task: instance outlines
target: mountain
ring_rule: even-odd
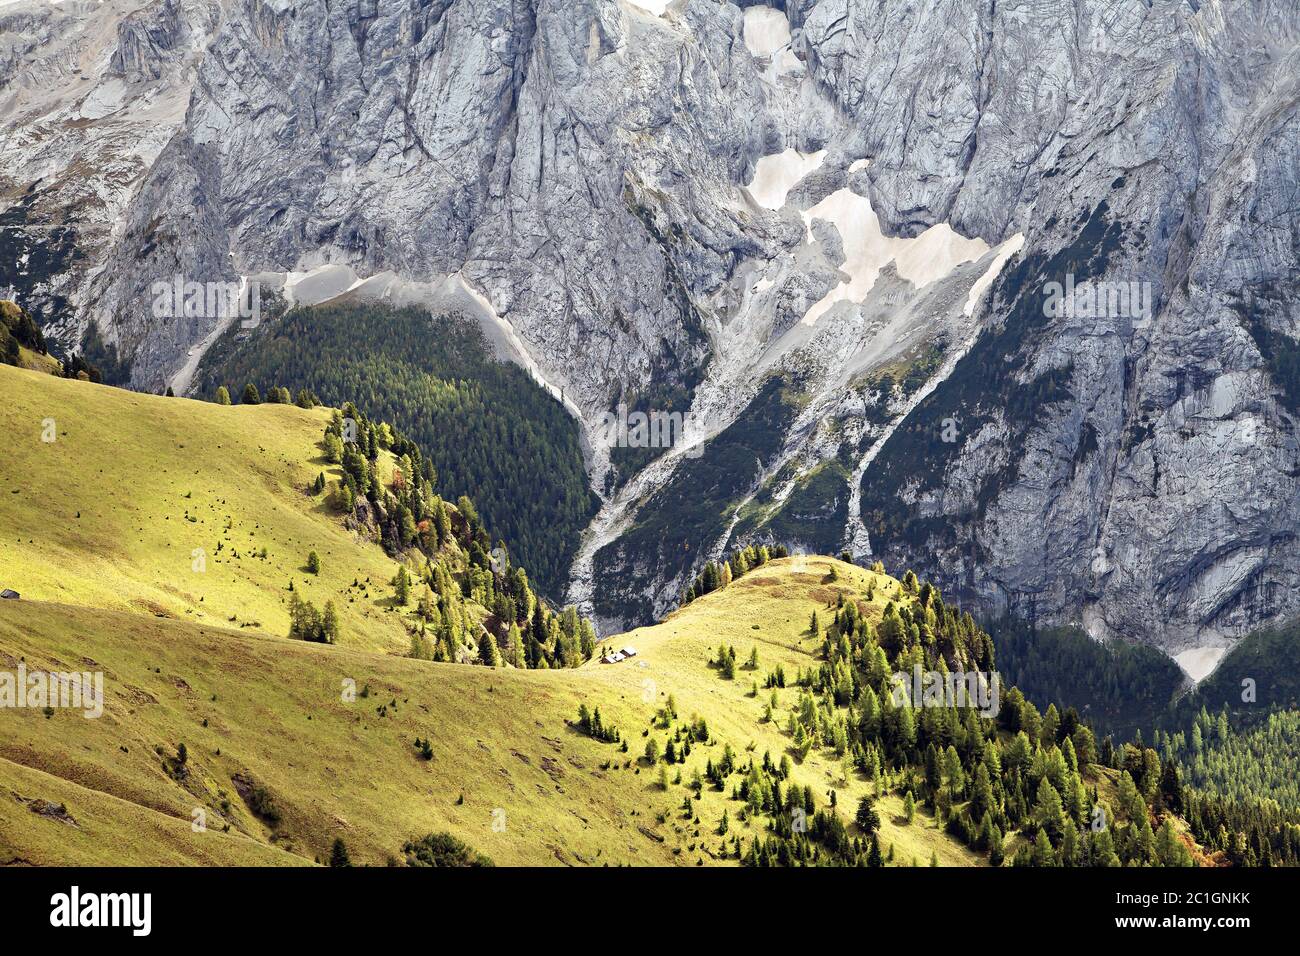
[[[66,352],[100,337],[133,386],[159,392],[229,321],[228,314],[158,317],[153,285],[176,278],[302,290],[300,306],[339,296],[473,311],[505,355],[540,377],[580,421],[589,447],[583,463],[602,505],[574,552],[569,593],[609,634],[668,612],[708,559],[753,542],[851,554],[915,569],[975,609],[1156,645],[1200,677],[1241,634],[1300,611],[1296,417],[1297,136],[1300,14],[1289,0],[1035,3],[982,0],[799,0],[743,6],[711,0],[425,0],[412,4],[307,0],[74,0],[0,7],[1,253],[19,267],[0,276]],[[672,449],[609,448],[606,413],[618,408],[693,412]],[[1052,282],[1079,292],[1065,308],[1050,307]]]
[[[314,864],[334,857],[338,840],[354,864],[415,863],[451,851],[501,864],[951,865],[1210,862],[1177,812],[1180,794],[1153,751],[1098,741],[1074,711],[1039,710],[1008,686],[976,709],[894,688],[891,673],[989,673],[997,653],[989,636],[927,583],[822,557],[775,557],[757,547],[707,567],[683,607],[658,624],[604,641],[590,659],[550,651],[533,667],[499,653],[427,659],[424,601],[403,603],[386,582],[394,567],[438,588],[436,607],[464,615],[483,639],[500,623],[520,569],[478,565],[472,505],[463,498],[452,515],[453,535],[431,556],[414,539],[397,548],[360,519],[389,499],[370,488],[343,514],[303,486],[318,466],[343,488],[361,451],[347,447],[341,465],[306,457],[331,447],[331,411],[278,404],[228,406],[146,395],[0,366],[0,424],[24,456],[2,478],[0,583],[22,595],[0,603],[0,860],[7,864]],[[32,696],[31,675],[86,673],[104,695],[78,710]],[[339,633],[329,642],[301,638],[290,612],[298,598],[338,607]],[[231,540],[205,569],[194,566],[192,546],[216,533]],[[376,473],[393,494],[420,483],[399,465]],[[416,456],[396,435],[393,452],[377,449],[371,467]],[[307,545],[318,550],[319,573],[288,566]],[[42,441],[40,409],[54,410],[54,441]],[[350,407],[361,436],[387,431]],[[539,612],[558,642],[566,624]],[[207,505],[221,505],[214,533]]]

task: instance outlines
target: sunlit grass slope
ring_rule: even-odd
[[[762,722],[764,703],[772,692],[761,687],[766,673],[781,664],[791,682],[798,671],[820,665],[821,640],[810,637],[809,622],[815,610],[825,623],[832,617],[838,593],[861,602],[868,620],[878,620],[889,600],[905,600],[899,582],[890,576],[825,557],[796,556],[769,562],[669,616],[663,623],[605,642],[615,647],[633,645],[639,656],[619,665],[588,664],[585,669],[599,672],[599,679],[625,698],[652,690],[662,702],[672,693],[683,716],[699,713],[707,718],[709,728],[741,752],[751,749],[759,757],[768,750],[776,762],[791,746],[785,719],[797,705],[799,688],[791,685],[777,691],[779,702],[775,721]],[[902,798],[887,793],[878,803],[882,852],[893,846],[895,863],[926,865],[935,852],[941,865],[981,865],[985,860],[946,834],[920,809],[913,824],[904,823]],[[821,749],[813,749],[796,769],[795,778],[824,796],[834,789],[840,812],[850,819],[861,797],[875,794],[874,785]],[[731,681],[708,663],[722,643],[735,648],[741,665]],[[759,668],[750,671],[744,664],[753,648],[758,648]],[[753,696],[753,683],[757,682],[760,694]]]
[[[605,642],[637,647],[638,655],[615,666],[593,662],[577,670],[525,671],[422,662],[400,656],[408,639],[384,600],[346,598],[352,579],[386,582],[397,567],[377,545],[357,540],[305,490],[323,465],[317,443],[330,413],[274,405],[227,407],[137,394],[0,367],[0,421],[9,442],[0,475],[0,585],[23,592],[21,601],[0,601],[0,670],[102,671],[106,712],[96,720],[68,710],[8,709],[0,714],[0,862],[99,864],[311,863],[327,858],[334,839],[343,838],[355,862],[379,865],[401,857],[405,840],[445,829],[500,864],[734,865],[730,839],[766,834],[767,818],[741,819],[741,803],[706,784],[690,815],[682,811],[691,778],[731,746],[740,764],[794,753],[784,727],[800,691],[780,689],[775,720],[762,720],[769,691],[753,697],[751,686],[779,663],[790,677],[819,663],[820,644],[807,631],[814,610],[828,622],[839,594],[865,602],[867,617],[878,616],[900,588],[893,578],[826,558],[789,558],[764,564],[657,624]],[[907,826],[897,796],[881,798],[881,847],[898,863],[976,864],[981,860],[920,814]],[[792,770],[825,807],[832,792],[846,821],[872,785],[820,749]],[[317,605],[332,597],[343,618],[341,644],[327,647],[286,639],[288,580]],[[677,707],[676,727],[702,717],[710,733],[666,779],[641,758],[648,733],[665,747],[670,733],[652,725],[671,695]],[[571,726],[582,703],[619,728],[628,749],[587,737]],[[741,665],[730,680],[709,663],[720,643],[734,647]],[[324,562],[319,578],[301,568],[313,548]],[[196,547],[206,554],[206,571],[192,570]],[[730,820],[726,839],[717,831],[725,810]],[[415,740],[431,743],[427,760]],[[758,668],[743,665],[757,649]]]
[[[0,475],[0,587],[19,591],[24,598],[89,605],[281,634],[288,633],[288,585],[319,606],[332,599],[340,613],[344,644],[404,651],[410,642],[385,598],[397,565],[376,546],[362,546],[307,488],[320,471],[335,478],[338,469],[323,462],[318,444],[330,412],[281,405],[227,406],[147,395],[0,366],[0,426],[6,439]],[[349,601],[351,583],[370,578],[369,597]],[[318,577],[304,571],[311,550],[319,552],[323,567]]]
[[[20,601],[0,603],[0,667],[104,671],[107,700],[104,717],[92,720],[70,711],[13,710],[0,724],[0,809],[0,851],[5,859],[77,863],[267,862],[267,852],[303,863],[326,858],[334,837],[343,837],[357,862],[380,864],[397,857],[406,838],[446,829],[501,864],[712,864],[726,861],[717,827],[725,808],[744,842],[765,831],[765,820],[739,821],[739,803],[707,786],[691,820],[680,812],[691,775],[730,744],[742,760],[770,750],[775,761],[790,747],[780,720],[761,724],[761,703],[749,695],[753,672],[742,669],[729,681],[708,664],[711,648],[726,640],[745,658],[751,645],[759,649],[760,671],[782,662],[787,670],[812,664],[813,641],[803,633],[807,619],[841,588],[859,591],[871,572],[823,559],[776,561],[695,602],[665,623],[615,640],[638,647],[637,657],[618,665],[592,664],[575,671],[519,671],[421,662],[340,646],[330,647],[124,613]],[[704,717],[714,740],[696,748],[665,789],[640,756],[655,712],[672,694],[681,720]],[[894,846],[897,863],[973,864],[978,859],[921,815],[908,827],[893,797],[882,800],[882,847]],[[822,794],[835,789],[841,811],[849,815],[868,785],[815,750],[793,775]],[[629,753],[582,735],[570,726],[580,703],[598,707],[629,743]],[[265,788],[280,820],[257,817],[246,799],[249,787]],[[76,826],[31,810],[35,800],[64,804]],[[189,829],[196,808],[206,813],[206,833]],[[421,758],[415,739],[430,739],[433,759]],[[779,690],[783,705],[794,706],[796,689]],[[187,747],[183,772],[175,766],[179,743]],[[824,581],[831,565],[840,572],[837,583]]]

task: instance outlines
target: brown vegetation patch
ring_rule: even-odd
[[[80,829],[79,825],[62,803],[56,804],[40,798],[27,798],[16,794],[18,801],[27,805],[30,811],[46,818]]]

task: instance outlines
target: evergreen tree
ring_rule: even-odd
[[[1155,852],[1161,866],[1170,867],[1189,867],[1194,864],[1190,852],[1178,836],[1171,818],[1166,817],[1161,826],[1155,840]]]
[[[352,865],[346,846],[342,838],[335,838],[332,847],[329,865],[332,867],[351,867]]]
[[[484,629],[479,638],[479,663],[491,667],[500,667],[500,657],[495,638]]]
[[[1060,794],[1045,776],[1039,783],[1034,814],[1034,822],[1054,840],[1059,840],[1065,828],[1065,821]]]
[[[1033,842],[1032,861],[1033,865],[1039,867],[1053,867],[1056,863],[1056,857],[1051,843],[1046,832],[1040,828]]]
[[[860,800],[855,816],[855,823],[865,834],[874,836],[880,824],[880,818],[874,807],[874,801],[869,797],[865,797]]]
[[[868,855],[868,866],[874,868],[883,867],[884,863],[881,856],[878,838],[874,833],[871,839],[870,849]],[[892,846],[891,848],[891,856],[892,854]]]
[[[324,643],[336,644],[339,637],[339,621],[333,601],[326,601],[322,617],[322,630]]]

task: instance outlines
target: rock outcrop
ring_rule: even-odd
[[[464,282],[527,353],[526,361],[564,394],[592,436],[592,481],[606,502],[577,558],[572,593],[613,628],[668,610],[704,559],[750,539],[840,546],[927,574],[968,603],[1178,649],[1220,643],[1299,608],[1297,237],[1300,233],[1300,11],[1289,1],[792,0],[744,7],[712,0],[635,4],[613,0],[109,0],[101,4],[0,7],[1,243],[27,257],[9,280],[69,346],[93,322],[130,363],[135,387],[160,389],[221,316],[159,317],[150,288],[177,275],[202,283],[343,264],[362,277],[389,272],[411,283]],[[692,408],[691,423],[673,447],[637,457],[603,448],[599,421],[616,405]]]

